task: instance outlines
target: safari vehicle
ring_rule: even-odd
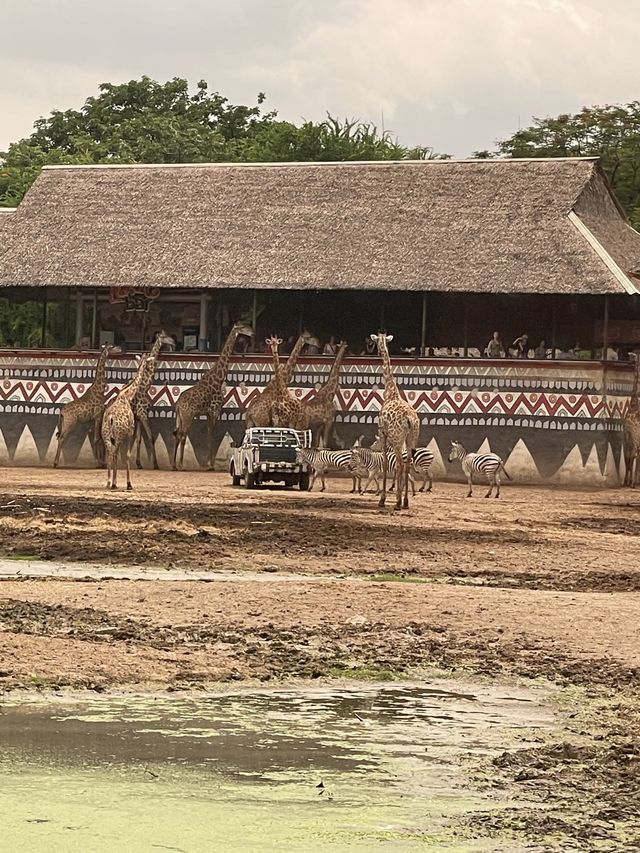
[[[243,480],[245,488],[253,488],[265,482],[283,482],[288,488],[298,484],[301,491],[308,491],[310,474],[308,465],[295,461],[298,448],[307,448],[311,446],[311,431],[297,431],[291,428],[271,427],[247,429],[240,447],[233,447],[229,469],[233,485],[238,486]]]

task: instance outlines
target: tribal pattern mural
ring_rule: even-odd
[[[398,360],[394,367],[399,385],[422,419],[421,443],[429,445],[436,455],[436,477],[459,473],[445,462],[450,439],[460,440],[470,450],[490,448],[506,459],[508,473],[517,481],[591,485],[616,484],[623,474],[621,454],[622,422],[634,379],[629,365],[588,362],[512,362],[432,359],[416,361]],[[0,356],[0,461],[6,464],[49,464],[55,452],[57,418],[61,405],[80,396],[93,380],[96,355],[33,354]],[[379,360],[349,359],[342,367],[333,445],[348,446],[360,435],[372,441],[383,398],[382,375]],[[160,464],[168,467],[173,427],[173,405],[184,389],[195,383],[212,362],[208,357],[171,356],[160,361],[151,393],[153,405],[151,414]],[[251,355],[235,361],[228,376],[225,406],[217,428],[218,464],[224,467],[231,441],[242,437],[245,407],[272,376],[268,359]],[[304,399],[325,379],[330,361],[306,359],[299,363],[293,386],[294,394]],[[65,448],[66,465],[92,465],[88,435],[80,431]],[[134,372],[134,359],[121,355],[109,363],[109,391],[112,395]],[[194,425],[185,456],[193,467],[204,462],[206,425],[203,420]]]

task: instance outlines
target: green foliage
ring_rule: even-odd
[[[47,305],[45,338],[42,342],[43,302],[37,300],[22,302],[11,301],[7,298],[0,298],[0,347],[10,347],[15,344],[20,347],[37,348],[43,343],[45,347],[62,348],[66,345],[65,334],[65,315],[63,303],[55,302]]]
[[[176,78],[164,84],[145,77],[122,84],[101,84],[98,96],[88,98],[81,110],[53,111],[49,116],[36,121],[32,135],[13,144],[0,157],[0,205],[13,206],[19,203],[44,164],[55,164],[235,162],[244,161],[315,161],[423,159],[435,156],[429,148],[404,148],[388,133],[380,134],[375,126],[357,121],[341,121],[330,116],[322,123],[305,122],[299,127],[291,123],[277,120],[275,112],[262,112],[265,95],[260,92],[255,106],[234,105],[218,93],[209,93],[207,83],[201,79],[194,94],[190,94],[187,79]]]
[[[595,156],[599,157],[617,198],[635,226],[640,226],[640,101],[635,101],[625,105],[610,105],[584,108],[575,115],[564,114],[553,118],[535,119],[533,125],[519,131],[511,137],[498,143],[499,153],[510,157],[556,157]]]

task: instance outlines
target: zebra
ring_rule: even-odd
[[[483,474],[487,477],[490,487],[485,497],[490,498],[495,484],[496,488],[495,499],[500,497],[500,471],[502,470],[507,479],[511,479],[505,469],[503,460],[495,453],[468,453],[461,443],[452,441],[448,459],[450,463],[457,459],[461,461],[463,472],[466,476],[469,487],[467,497],[472,497],[472,479],[474,473]]]
[[[433,478],[430,470],[434,459],[434,453],[425,447],[418,447],[413,450],[412,462],[410,470],[410,480],[413,491],[413,497],[416,493],[415,488],[415,480],[422,477],[422,484],[418,491],[423,492],[428,481],[429,485],[427,492],[431,492],[433,488]],[[380,435],[376,435],[375,439],[371,446],[371,450],[381,450],[381,444]],[[390,459],[394,459],[394,475],[390,491],[393,491],[395,487],[395,459],[394,454],[390,454]],[[403,461],[407,461],[406,449],[403,453]]]
[[[321,482],[320,492],[325,491],[326,486],[325,479],[326,473],[330,470],[348,469],[352,461],[352,450],[330,450],[322,448],[298,448],[296,454],[296,463],[301,464],[307,464],[311,469],[312,474],[310,479],[308,491],[311,491],[317,477],[320,476]],[[356,485],[354,475],[352,473],[353,487],[354,492]]]
[[[364,489],[360,488],[360,493],[364,494],[368,492],[370,486],[375,482],[377,495],[379,491],[379,480],[383,474],[383,454],[381,450],[363,447],[354,447],[351,452],[352,456],[352,462],[351,469],[361,477],[367,477]],[[387,469],[393,480],[392,489],[395,484],[397,469],[395,454],[389,452]],[[410,470],[409,479],[414,497],[416,492],[413,475]]]
[[[422,484],[418,490],[420,492],[424,492],[427,481],[429,485],[426,492],[432,492],[433,488],[433,477],[430,470],[434,459],[434,453],[425,447],[417,447],[414,451],[410,471],[410,480],[413,490],[413,496],[415,496],[415,480],[422,477]],[[390,490],[393,491],[395,484],[395,476]],[[406,450],[403,454],[403,459],[406,460]]]

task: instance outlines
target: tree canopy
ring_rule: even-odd
[[[265,95],[259,92],[255,106],[235,105],[217,92],[210,93],[207,82],[201,79],[192,94],[186,79],[176,78],[163,84],[145,77],[122,84],[101,84],[97,97],[89,97],[81,109],[55,110],[47,117],[36,120],[31,135],[10,145],[8,151],[0,153],[0,206],[12,206],[19,202],[43,166],[50,164],[104,164],[268,161],[321,161],[412,159],[427,159],[436,156],[430,148],[404,148],[390,133],[381,133],[370,123],[336,119],[330,115],[322,122],[305,121],[300,126],[278,119],[275,111],[263,111]]]
[[[575,115],[563,114],[553,118],[535,119],[531,126],[520,130],[512,136],[498,143],[498,155],[512,157],[553,157],[596,156],[601,158],[601,164],[611,183],[614,193],[635,227],[640,227],[640,101],[635,101],[625,105],[613,105],[586,107]],[[476,156],[486,156],[488,152],[476,152]]]

